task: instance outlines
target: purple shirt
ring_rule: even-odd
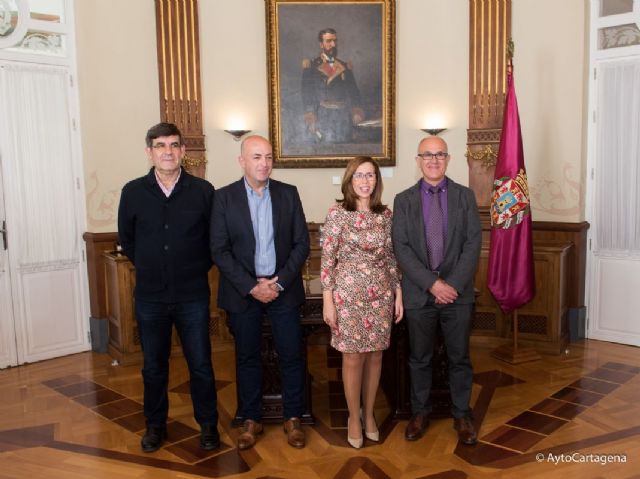
[[[425,240],[427,237],[427,227],[432,198],[432,194],[429,192],[429,188],[433,185],[428,184],[424,179],[421,179],[420,185],[422,205],[425,233]],[[444,243],[446,246],[446,236],[448,229],[448,212],[447,187],[448,185],[446,176],[443,180],[436,185],[442,189],[440,193],[440,203],[443,213]]]

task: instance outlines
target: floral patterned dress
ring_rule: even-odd
[[[394,312],[395,291],[400,285],[400,278],[392,247],[391,236],[391,224],[392,214],[389,208],[379,214],[366,211],[347,211],[338,203],[329,210],[322,232],[321,282],[323,290],[332,290],[334,302],[337,310],[337,328],[332,330],[331,346],[340,351],[348,353],[378,351],[388,348]]]

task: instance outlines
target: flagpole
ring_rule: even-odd
[[[533,348],[518,348],[518,308],[529,302],[535,296],[534,264],[532,248],[531,221],[528,189],[522,144],[519,115],[513,80],[513,62],[514,44],[510,38],[506,48],[507,66],[507,91],[500,142],[492,192],[491,214],[492,230],[488,266],[487,285],[505,316],[506,321],[512,322],[512,344],[505,344],[493,350],[491,354],[498,359],[514,364],[541,359]]]
[[[518,351],[518,310],[516,309],[513,313],[513,350],[516,354]]]
[[[505,344],[494,349],[491,353],[492,356],[500,360],[513,364],[517,364],[542,359],[535,349],[528,347],[523,348],[518,346],[518,309],[515,309],[511,315],[513,319],[513,332],[512,336],[513,340],[512,344]]]
[[[516,309],[513,313],[513,349],[515,354],[517,354],[518,348],[518,310]]]

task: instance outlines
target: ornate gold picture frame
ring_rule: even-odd
[[[269,118],[270,136],[274,149],[274,167],[300,168],[307,167],[342,167],[353,157],[363,155],[372,156],[382,166],[395,166],[395,0],[338,0],[326,1],[266,0],[269,83]]]

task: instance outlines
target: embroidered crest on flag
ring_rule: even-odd
[[[491,208],[491,223],[492,227],[497,228],[508,229],[521,223],[525,216],[530,213],[530,207],[528,186],[525,169],[520,169],[516,178],[506,177],[502,177],[494,180]]]

